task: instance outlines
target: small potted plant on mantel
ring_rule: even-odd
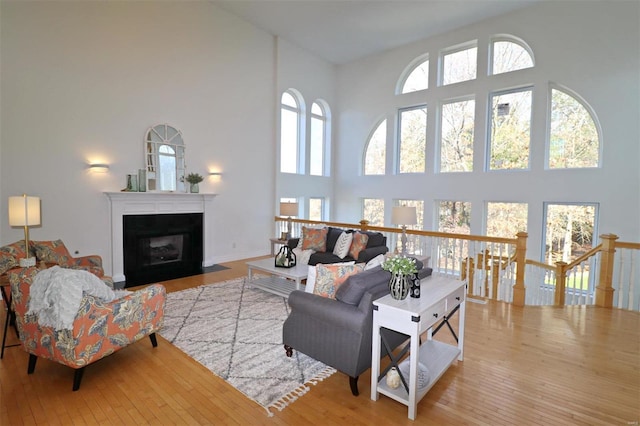
[[[190,193],[197,193],[199,192],[199,188],[198,184],[203,181],[204,178],[199,174],[197,173],[189,173],[185,178],[185,179],[190,185]]]

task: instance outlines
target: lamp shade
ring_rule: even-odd
[[[392,216],[391,220],[393,224],[400,225],[413,225],[417,224],[417,218],[416,207],[412,206],[397,206],[392,208]]]
[[[10,226],[29,226],[40,225],[41,221],[40,208],[40,198],[24,195],[20,196],[13,196],[9,197],[8,214],[9,222]]]
[[[298,214],[298,203],[296,202],[281,202],[280,205],[280,215],[283,216],[297,216]]]

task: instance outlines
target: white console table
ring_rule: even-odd
[[[463,356],[465,308],[465,283],[456,279],[434,275],[421,280],[421,298],[408,297],[403,300],[395,300],[389,295],[374,301],[373,324],[371,387],[371,399],[377,401],[379,393],[387,396],[408,406],[408,418],[415,421],[417,404],[456,359],[462,362]],[[399,361],[393,356],[391,365],[380,375],[381,326],[410,336],[410,369],[409,380],[394,389],[388,386],[385,379],[386,371]],[[457,346],[446,344],[432,339],[432,327],[437,326],[435,333],[445,324],[453,331],[447,320],[457,311],[459,312],[458,334],[453,333],[458,342]],[[418,389],[417,382],[418,362],[426,366],[430,374],[430,380],[424,388]],[[420,345],[420,335],[428,330],[427,340]]]

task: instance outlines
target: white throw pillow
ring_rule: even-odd
[[[313,293],[314,291],[316,279],[317,274],[316,265],[312,266],[309,266],[308,270],[308,274],[306,282],[305,292],[309,293]],[[355,261],[336,263],[333,265],[354,265]]]
[[[299,265],[304,265],[308,264],[309,259],[311,255],[315,252],[311,249],[307,250],[302,250],[301,248],[297,247],[292,250],[293,252],[296,256],[296,264]]]
[[[367,262],[364,268],[364,270],[369,270],[381,265],[385,260],[385,256],[384,254],[380,254]]]
[[[351,245],[353,238],[353,233],[342,232],[338,238],[336,242],[334,247],[333,254],[343,259],[348,255]]]

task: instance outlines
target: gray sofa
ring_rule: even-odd
[[[350,377],[350,384],[353,395],[358,395],[357,382],[359,375],[371,367],[373,301],[390,293],[388,286],[391,274],[379,266],[352,276],[338,288],[335,300],[302,291],[293,291],[289,296],[288,302],[291,311],[283,326],[283,342],[287,356],[292,356],[294,349],[339,370]],[[384,329],[382,331],[391,347],[395,349],[407,339],[406,335]],[[418,262],[420,279],[431,274],[431,268],[422,268],[422,264]],[[387,355],[383,348],[381,356]]]
[[[379,255],[387,253],[389,249],[386,245],[386,238],[382,233],[378,232],[347,230],[340,228],[328,227],[326,241],[326,252],[314,252],[309,258],[308,265],[325,264],[352,261],[365,263]],[[345,258],[341,258],[333,254],[334,247],[340,235],[343,231],[350,232],[360,232],[368,235],[368,239],[366,248],[360,252],[357,259],[352,258],[348,254]],[[293,238],[288,240],[287,245],[292,249],[297,247],[300,238]]]

